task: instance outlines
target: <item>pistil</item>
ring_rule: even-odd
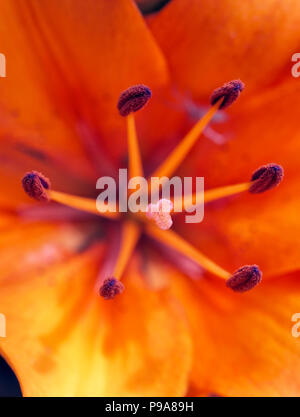
[[[171,201],[167,199],[161,199],[156,204],[152,204],[154,203],[148,205],[146,214],[147,218],[154,221],[158,227],[162,230],[166,230],[170,229],[173,223],[170,213],[173,208],[173,205]]]

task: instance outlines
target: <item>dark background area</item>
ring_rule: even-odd
[[[16,377],[14,373],[4,359],[0,356],[0,397],[20,397],[22,396],[20,386]]]

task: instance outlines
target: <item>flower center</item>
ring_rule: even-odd
[[[173,207],[177,207],[183,197],[175,197],[171,200],[167,199],[160,199],[157,203],[148,205],[146,213],[142,212],[125,214],[115,210],[115,206],[97,201],[85,197],[75,196],[50,189],[50,181],[40,173],[33,171],[28,173],[23,177],[22,184],[25,191],[29,196],[43,202],[52,200],[74,208],[102,216],[114,220],[120,220],[122,215],[120,248],[111,274],[103,280],[100,289],[100,294],[104,299],[108,300],[123,292],[124,286],[121,282],[127,265],[137,244],[142,232],[170,247],[199,264],[208,271],[226,282],[227,287],[237,292],[248,291],[260,283],[262,275],[257,265],[247,265],[240,268],[232,274],[218,265],[172,230],[169,230],[173,224],[171,214]],[[238,98],[245,85],[239,80],[234,80],[215,90],[211,97],[211,106],[207,112],[185,136],[179,144],[155,171],[152,176],[163,180],[156,187],[160,187],[163,183],[164,179],[170,177],[183,161],[195,144],[201,134],[218,110],[226,108]],[[152,96],[149,88],[143,85],[138,85],[129,88],[121,94],[117,106],[121,116],[126,118],[127,130],[129,178],[143,177],[143,168],[136,131],[134,113],[144,107]],[[283,177],[283,170],[281,166],[271,163],[257,169],[253,174],[250,181],[209,190],[204,193],[204,203],[242,192],[261,193],[273,188],[279,184]],[[202,201],[196,193],[184,197],[184,206],[186,210],[195,206],[194,201]],[[148,186],[152,182],[148,178]]]

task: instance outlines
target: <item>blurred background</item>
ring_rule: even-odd
[[[9,366],[4,359],[0,356],[0,396],[3,397],[11,396],[18,397],[22,396],[19,383],[13,372]]]

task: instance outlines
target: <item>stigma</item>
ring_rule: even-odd
[[[113,277],[112,277],[105,279],[99,291],[100,296],[101,296],[106,300],[110,300],[114,298],[117,295],[121,294],[124,290],[124,286],[120,281]]]
[[[32,198],[37,200],[46,202],[51,201],[46,190],[50,190],[51,185],[49,179],[42,174],[36,171],[32,171],[25,174],[22,180],[22,185],[25,192]]]
[[[261,282],[262,278],[262,273],[257,265],[247,265],[242,267],[241,267],[233,273],[233,274],[226,282],[227,287],[231,289],[236,292],[245,292],[250,290],[256,286]]]
[[[155,204],[150,204],[148,205],[146,214],[147,218],[152,220],[156,223],[157,227],[161,229],[162,230],[167,230],[171,228],[173,223],[170,213],[173,208],[173,204],[170,200],[166,199],[161,199]]]

